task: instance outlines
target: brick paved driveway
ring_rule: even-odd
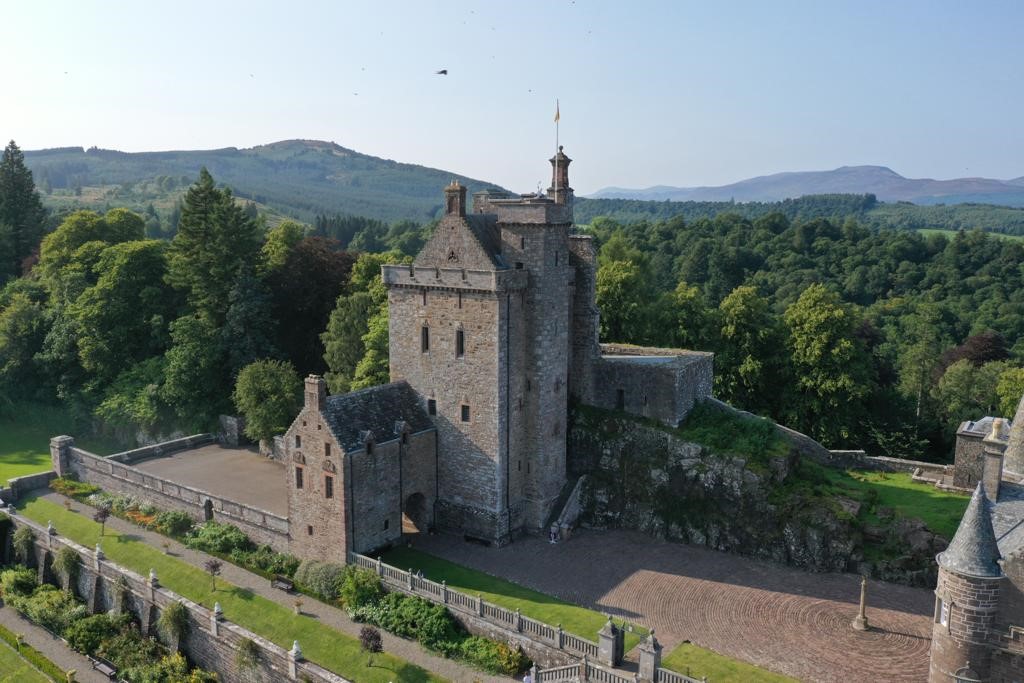
[[[552,545],[539,538],[523,538],[502,549],[484,548],[447,536],[422,537],[415,542],[420,549],[559,597],[653,627],[666,652],[685,639],[729,656],[807,681],[924,681],[927,677],[933,592],[869,580],[867,617],[874,628],[865,634],[849,628],[858,608],[860,576],[850,574],[814,574],[692,546],[657,541],[632,531],[580,531],[567,543]]]

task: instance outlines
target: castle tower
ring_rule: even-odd
[[[992,524],[988,501],[983,484],[979,482],[955,535],[947,550],[937,556],[939,567],[930,660],[929,683],[948,683],[969,670],[976,676],[971,680],[988,681],[990,676],[992,653],[988,640],[996,621],[1001,583],[1004,576],[999,563],[1001,558]]]

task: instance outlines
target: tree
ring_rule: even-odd
[[[93,515],[93,521],[101,525],[101,537],[104,536],[105,530],[105,524],[108,520],[111,514],[110,510],[107,506],[97,508]]]
[[[771,311],[767,300],[758,295],[756,287],[742,286],[733,290],[719,305],[717,320],[718,324],[715,383],[716,394],[744,409],[774,413],[780,402],[784,386],[782,379],[785,365],[784,350],[784,334],[776,317]]]
[[[36,356],[43,346],[47,329],[46,294],[38,282],[25,279],[16,279],[0,290],[0,413],[4,412],[4,399],[12,400],[19,397],[31,397],[45,386],[42,369],[37,363]]]
[[[212,583],[212,591],[216,592],[216,578],[221,572],[224,564],[219,560],[215,558],[210,558],[205,561],[203,566],[206,572],[210,574]]]
[[[320,336],[325,349],[324,358],[328,368],[325,378],[332,393],[343,393],[350,390],[357,366],[367,351],[362,340],[368,331],[370,318],[379,310],[379,306],[368,292],[356,292],[348,296],[342,295],[338,297],[337,304],[330,316],[326,331]]]
[[[245,418],[245,432],[250,438],[265,441],[286,430],[301,406],[302,380],[288,361],[259,360],[243,368],[239,374],[233,395],[235,406]]]
[[[997,391],[1000,377],[1010,367],[1006,361],[993,361],[977,367],[967,358],[956,361],[948,367],[933,391],[941,415],[948,431],[953,432],[963,420],[972,420],[997,413],[1002,405]]]
[[[372,317],[369,323],[369,329],[362,339],[366,352],[356,367],[351,387],[354,390],[383,384],[388,382],[390,378],[389,370],[388,325],[388,310],[386,306]]]
[[[221,331],[222,342],[227,355],[227,363],[230,377],[234,380],[243,367],[261,358],[276,358],[281,354],[273,340],[277,337],[278,324],[272,313],[272,301],[266,285],[252,273],[248,267],[243,267],[229,295],[229,304]]]
[[[186,194],[177,233],[172,241],[168,254],[167,282],[175,288],[184,292],[192,309],[208,316],[218,328],[223,322],[228,306],[230,292],[243,266],[255,263],[260,246],[256,222],[246,215],[244,209],[236,204],[230,189],[216,189],[212,175],[203,167],[196,183],[190,187]]]
[[[382,652],[383,648],[381,633],[376,627],[365,625],[360,629],[359,639],[361,651],[368,653],[367,667],[372,666],[374,654]]]
[[[794,413],[792,423],[829,445],[845,443],[854,435],[864,412],[864,401],[871,391],[871,368],[869,360],[856,333],[859,320],[848,306],[842,304],[837,295],[818,283],[807,288],[796,302],[786,309],[784,319],[788,328],[793,367],[797,387],[801,390],[795,404],[790,406]]]
[[[0,264],[0,283],[5,277],[21,275],[21,262],[31,255],[41,240],[46,213],[33,181],[32,172],[25,166],[23,154],[13,140],[8,144],[0,158],[0,225],[5,227],[0,231],[6,244],[0,245],[5,261]]]
[[[290,220],[285,220],[269,231],[261,250],[261,259],[262,269],[267,272],[276,271],[284,266],[291,251],[303,238],[305,234],[305,226]]]
[[[231,386],[220,331],[209,316],[198,313],[181,317],[171,323],[170,330],[172,344],[165,355],[166,365],[164,381],[160,391],[160,396],[189,428],[203,428],[211,423],[217,415],[228,410],[229,404],[224,387]]]
[[[40,265],[47,280],[51,282],[51,287],[58,286],[62,270],[73,265],[73,272],[88,271],[95,264],[95,260],[106,246],[143,239],[145,227],[142,217],[125,209],[113,209],[102,215],[88,210],[77,211],[66,217],[55,230],[43,239],[40,249]],[[92,242],[100,243],[89,250],[82,251],[83,247]]]
[[[596,300],[601,311],[600,326],[602,339],[612,342],[630,342],[641,338],[646,328],[646,305],[650,299],[644,276],[639,265],[629,259],[604,263],[598,269],[596,277]]]
[[[1024,368],[1015,367],[1004,370],[999,377],[996,390],[999,400],[999,415],[1015,417],[1018,405],[1024,397]]]

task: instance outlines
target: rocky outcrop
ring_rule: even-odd
[[[779,496],[800,456],[794,448],[783,455],[765,459],[717,453],[705,446],[683,440],[676,433],[631,418],[576,410],[569,440],[571,466],[577,471],[590,473],[583,495],[583,523],[591,526],[638,529],[655,536],[799,566],[814,571],[843,571],[862,558],[858,555],[859,537],[851,514],[844,513],[838,502],[811,499],[797,491]]]

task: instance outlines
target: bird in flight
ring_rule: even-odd
[[[448,70],[446,69],[442,69],[435,72],[436,75],[446,75],[448,74]]]

